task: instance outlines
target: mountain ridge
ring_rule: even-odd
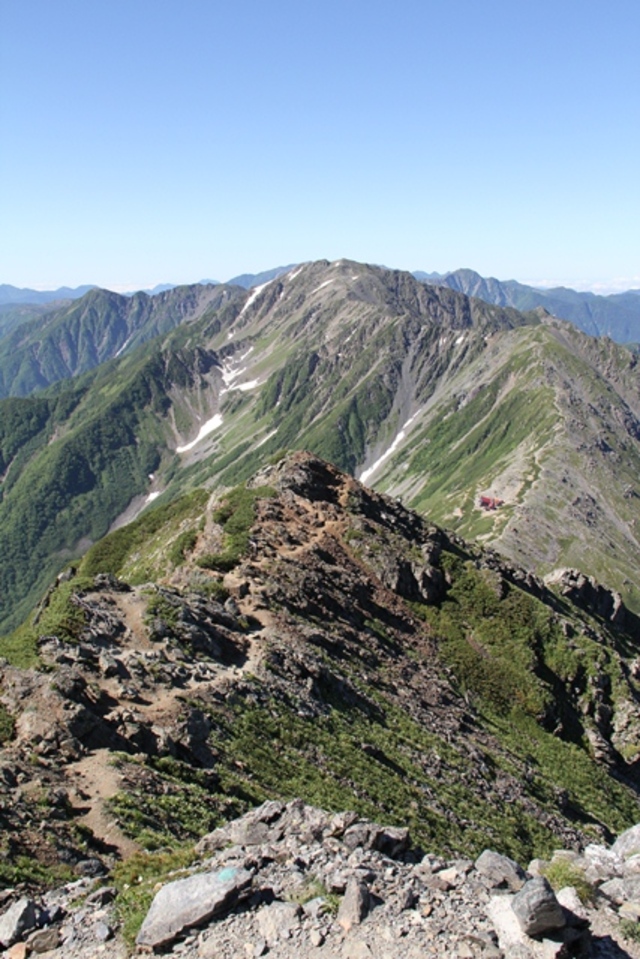
[[[281,448],[306,448],[410,503],[466,538],[479,536],[512,559],[545,575],[560,567],[577,567],[620,592],[633,609],[639,609],[640,588],[635,572],[640,405],[634,354],[605,340],[593,340],[540,312],[527,315],[483,303],[442,287],[425,287],[408,274],[342,261],[302,265],[252,291],[211,287],[219,305],[85,374],[84,379],[60,384],[40,398],[8,401],[3,438],[3,498],[0,504],[0,529],[10,520],[16,547],[4,562],[4,621],[17,625],[16,602],[23,611],[37,598],[35,580],[15,582],[20,555],[28,568],[22,528],[39,530],[35,542],[44,542],[41,521],[31,517],[31,491],[59,506],[54,512],[58,540],[68,554],[42,554],[37,588],[81,548],[158,498],[161,504],[194,487],[232,485],[247,478]],[[85,485],[67,487],[57,463],[74,463]],[[94,469],[88,452],[102,462],[122,456],[122,472]],[[505,503],[488,513],[479,507],[480,495],[499,496]]]
[[[333,810],[346,809],[409,828],[433,852],[476,856],[487,846],[517,858],[548,854],[559,845],[604,841],[637,819],[640,747],[634,614],[615,624],[482,548],[465,543],[307,452],[297,452],[262,470],[246,485],[221,494],[193,493],[168,511],[149,513],[95,545],[78,567],[58,579],[31,624],[36,658],[20,667],[0,662],[0,708],[3,712],[2,760],[14,773],[0,778],[5,839],[11,840],[11,856],[0,865],[0,875],[58,876],[63,865],[51,851],[64,847],[69,864],[95,855],[112,861],[123,852],[187,842],[263,800],[301,798]],[[48,830],[38,829],[43,813],[37,796],[56,796],[63,789],[66,803],[52,802]]]
[[[566,287],[546,288],[536,288],[514,280],[500,281],[493,277],[485,278],[471,269],[459,269],[443,274],[428,274],[418,271],[413,274],[423,282],[431,284],[442,284],[471,296],[476,296],[490,303],[527,311],[540,306],[556,316],[574,323],[577,327],[592,336],[608,336],[620,343],[638,343],[640,339],[640,304],[634,291],[630,290],[625,292],[603,296],[590,292],[579,292]]]

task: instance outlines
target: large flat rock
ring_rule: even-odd
[[[137,945],[155,948],[171,943],[187,929],[201,925],[232,904],[241,892],[251,884],[252,876],[248,871],[238,868],[225,868],[220,871],[197,874],[165,885],[157,893],[136,939]]]

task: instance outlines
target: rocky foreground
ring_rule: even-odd
[[[455,959],[535,959],[640,956],[640,825],[624,832],[611,847],[588,845],[582,852],[558,851],[550,863],[536,860],[525,870],[509,858],[487,850],[476,859],[445,860],[412,847],[407,828],[385,827],[361,820],[353,813],[330,814],[295,800],[286,804],[270,801],[201,839],[190,867],[164,876],[157,884],[139,877],[117,889],[106,876],[85,876],[34,901],[15,890],[3,893],[0,941],[10,959],[28,956],[119,959],[132,954],[164,953],[191,959],[230,959],[268,956],[274,959],[423,959],[428,956],[446,956]],[[125,914],[134,899],[136,883],[140,888],[136,934]],[[564,877],[574,882],[554,893],[543,872],[557,883]],[[151,887],[154,894],[150,906],[144,892]]]

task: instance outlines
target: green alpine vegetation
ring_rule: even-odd
[[[109,530],[158,505],[198,488],[221,489],[241,485],[281,449],[309,449],[466,537],[478,537],[516,562],[546,576],[560,567],[576,567],[618,591],[627,604],[640,611],[637,524],[640,520],[640,400],[635,355],[609,341],[597,341],[540,312],[527,314],[468,298],[448,288],[423,286],[408,274],[344,261],[320,262],[293,269],[251,292],[234,287],[179,288],[155,297],[122,298],[95,290],[58,312],[45,330],[74,330],[73,350],[54,338],[45,340],[63,356],[89,356],[58,371],[62,377],[82,368],[89,371],[28,396],[0,401],[0,531],[6,545],[0,560],[0,631],[6,633],[19,624],[56,575]],[[208,560],[187,528],[173,548],[174,566],[195,549],[204,568]],[[115,336],[105,355],[77,345]],[[480,508],[481,495],[503,501],[493,512]],[[23,353],[4,339],[8,357],[17,362]],[[226,555],[221,543],[209,553]]]

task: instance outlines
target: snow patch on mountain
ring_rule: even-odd
[[[221,414],[216,414],[202,425],[196,438],[188,444],[176,448],[176,453],[183,453],[189,451],[194,447],[206,436],[222,425],[223,421]]]
[[[382,455],[372,466],[362,472],[358,478],[361,483],[365,483],[396,450],[406,437],[406,432],[409,427],[422,411],[418,410],[415,414],[406,421],[394,439],[389,447]]]
[[[256,300],[261,293],[272,281],[271,280],[254,288],[241,310],[239,316],[238,314],[238,319],[243,315]]]

